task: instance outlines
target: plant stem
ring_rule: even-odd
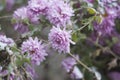
[[[87,65],[86,65],[75,57],[73,54],[69,53],[69,55],[73,57],[77,62],[90,72],[94,73],[93,72]]]
[[[91,20],[86,23],[84,24],[86,25],[84,25],[75,31],[72,32],[72,34],[73,34],[78,31],[80,31],[86,27],[88,25],[94,20],[94,17],[93,17],[90,19]]]
[[[0,19],[7,18],[11,18],[13,16],[1,16]]]

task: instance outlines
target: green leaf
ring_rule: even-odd
[[[98,13],[97,12],[94,8],[88,7],[87,9],[88,13],[93,15],[94,14]]]
[[[30,63],[30,59],[28,58],[24,58],[20,59],[22,58],[17,58],[16,60],[16,64],[17,66],[21,66],[25,63]]]
[[[78,36],[77,33],[74,33],[72,36],[72,40],[75,42],[79,41],[78,40]]]
[[[8,69],[9,73],[13,72],[13,65],[11,63],[8,67]]]
[[[103,19],[101,15],[97,16],[94,17],[95,21],[97,21],[97,23],[101,24]]]
[[[13,24],[17,22],[16,21],[15,19],[11,19],[11,23]]]

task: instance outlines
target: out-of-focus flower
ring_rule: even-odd
[[[31,66],[28,64],[26,64],[26,69],[29,74],[29,76],[32,76],[32,78],[36,77],[37,75],[33,66]]]
[[[0,35],[0,44],[2,44],[7,45],[4,47],[9,46],[13,46],[15,44],[13,40],[14,39],[8,38],[4,35]],[[2,46],[1,45],[1,47],[2,47]]]
[[[15,0],[6,0],[6,8],[9,12],[10,11],[15,3]]]
[[[27,24],[20,23],[16,23],[15,25],[14,23],[14,29],[17,30],[20,34],[21,32],[21,34],[29,31]]]
[[[22,8],[18,8],[15,12],[14,10],[13,19],[15,22],[13,23],[14,25],[14,29],[21,33],[24,33],[29,31],[28,27],[28,23],[30,23],[30,22],[34,24],[39,23],[39,17],[38,16],[33,14],[30,12],[28,7],[20,7]]]
[[[59,0],[49,0],[51,1],[47,0],[30,0],[28,3],[28,8],[31,12],[32,13],[34,14],[32,15],[42,15],[40,14],[44,15],[45,15],[45,16],[50,22],[56,26],[65,26],[67,22],[68,24],[70,21],[71,16],[73,16],[73,12],[74,12],[71,7],[68,3],[62,0],[57,1]]]
[[[65,69],[67,73],[69,73],[77,63],[75,59],[71,57],[69,57],[67,58],[62,61],[62,65],[64,69]]]
[[[49,0],[32,0],[28,1],[28,7],[31,12],[35,15],[37,14],[41,14],[45,15],[49,5]]]
[[[51,0],[50,2],[50,6],[47,12],[47,18],[50,22],[56,26],[65,26],[68,22],[69,24],[71,16],[73,16],[74,10],[73,12],[71,5],[70,7],[69,3],[62,1],[64,0],[58,0],[60,1],[56,0]]]
[[[115,11],[114,8],[109,7],[105,7],[104,11],[102,11],[104,12],[100,11],[103,19],[101,23],[94,22],[93,25],[94,23],[94,29],[98,34],[103,36],[110,35],[112,34],[110,33],[114,30],[115,22],[114,22],[117,15],[116,9]]]
[[[69,73],[71,78],[74,79],[82,79],[83,77],[83,75],[79,69],[76,65],[77,63],[75,59],[71,57],[68,57],[62,61],[62,67],[67,71],[65,72]],[[75,57],[78,59],[78,56]]]
[[[119,80],[120,78],[120,72],[114,71],[108,73],[108,78],[109,76],[110,80]]]
[[[60,27],[53,27],[50,31],[48,39],[49,39],[50,44],[51,44],[53,49],[58,50],[59,53],[63,53],[61,52],[65,53],[69,53],[70,51],[70,43],[74,44],[73,40],[72,42],[71,39],[71,34],[70,36],[71,31],[66,31],[65,29],[63,30],[60,29]]]
[[[16,21],[12,24],[14,24],[14,29],[20,32],[21,33],[29,32],[28,31],[28,27],[26,23],[24,21],[28,20],[27,9],[26,7],[20,7],[22,8],[18,8],[15,12],[14,10],[13,19]]]
[[[0,50],[6,50],[10,56],[12,53],[13,55],[13,51],[9,48],[12,47],[16,44],[15,43],[13,40],[13,39],[5,37],[7,36],[1,35],[0,35]]]
[[[14,10],[13,18],[17,21],[21,21],[27,19],[28,19],[27,11],[27,7],[20,7],[22,8],[18,8],[15,12]]]
[[[24,53],[28,53],[28,57],[30,57],[33,64],[37,64],[38,65],[42,62],[43,62],[44,59],[45,61],[45,56],[47,56],[48,55],[45,50],[44,47],[44,46],[41,41],[39,41],[37,37],[34,39],[32,39],[31,36],[28,40],[24,41],[21,48],[23,54]]]

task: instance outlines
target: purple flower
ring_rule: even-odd
[[[15,12],[14,10],[13,19],[16,21],[12,24],[14,24],[14,29],[21,33],[24,33],[29,31],[28,26],[28,24],[26,23],[30,22],[35,24],[40,22],[39,21],[38,22],[39,18],[38,16],[33,14],[29,11],[28,7],[20,7],[22,8],[18,8]]]
[[[27,24],[24,24],[19,22],[15,24],[14,25],[14,29],[18,31],[18,32],[22,34],[28,32],[29,31],[28,28]]]
[[[67,71],[65,72],[69,73],[71,78],[74,79],[82,79],[83,77],[83,75],[79,69],[76,65],[77,63],[75,59],[71,57],[68,57],[62,61],[62,67]],[[78,56],[75,57],[78,59]]]
[[[25,7],[20,7],[22,8],[18,8],[15,12],[14,10],[13,18],[18,21],[22,21],[23,20],[28,19],[27,10],[27,8]]]
[[[50,43],[51,43],[53,49],[58,50],[59,53],[63,53],[61,52],[65,53],[69,53],[70,51],[70,43],[74,44],[75,43],[71,41],[71,34],[70,36],[71,31],[68,31],[64,30],[66,29],[62,30],[58,27],[54,27],[50,30],[49,37],[48,38]]]
[[[6,0],[6,8],[9,12],[10,11],[15,3],[15,0]]]
[[[32,78],[35,78],[37,75],[33,66],[31,66],[28,64],[26,64],[26,69],[29,74],[29,76],[32,76]]]
[[[62,65],[64,69],[65,69],[67,73],[69,73],[77,63],[75,59],[71,57],[68,57],[62,61]]]
[[[26,23],[24,21],[28,20],[27,9],[26,7],[20,7],[22,8],[18,8],[15,12],[14,10],[13,18],[15,21],[14,25],[14,29],[20,32],[21,33],[29,32],[28,31],[28,27]]]
[[[120,72],[114,71],[113,72],[109,72],[108,75],[108,76],[110,79],[111,80],[119,80],[120,78]]]
[[[14,39],[8,38],[4,35],[0,35],[0,42],[4,44],[8,44],[6,45],[13,46],[11,45],[15,44],[13,40]]]
[[[103,19],[101,23],[94,22],[93,25],[94,23],[94,29],[98,34],[103,36],[110,35],[111,35],[112,31],[114,31],[115,22],[114,22],[117,15],[116,14],[116,10],[113,9],[115,8],[106,7],[105,8],[104,12],[101,12],[102,16]]]
[[[31,36],[28,40],[24,41],[21,48],[23,54],[24,53],[28,53],[28,57],[30,57],[33,64],[37,64],[38,65],[42,62],[43,62],[44,59],[45,61],[45,56],[47,56],[48,55],[44,49],[44,46],[41,41],[39,41],[37,37],[34,39],[31,38]]]
[[[37,14],[41,14],[45,15],[48,8],[49,2],[48,0],[31,0],[29,1],[28,2],[28,7],[31,12],[36,15]]]
[[[74,11],[73,11],[71,6],[70,8],[70,5],[66,2],[65,2],[62,0],[57,1],[59,0],[51,0],[50,2],[50,6],[47,12],[47,18],[50,22],[56,26],[65,26],[68,22],[69,24],[71,16],[73,16]]]

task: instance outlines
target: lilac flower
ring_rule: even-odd
[[[49,55],[45,52],[44,47],[44,46],[41,41],[39,41],[37,37],[34,39],[33,40],[30,36],[30,38],[24,42],[23,43],[21,49],[23,54],[24,53],[28,53],[28,57],[30,57],[33,64],[37,64],[38,66],[44,59],[45,61],[45,56]]]
[[[94,29],[98,34],[103,36],[110,35],[111,35],[112,30],[113,32],[114,21],[111,20],[114,20],[110,17],[106,18],[104,18],[102,22],[103,23],[97,24],[99,23],[94,22]]]
[[[24,24],[19,22],[19,23],[14,24],[14,29],[18,31],[18,32],[22,34],[29,31],[27,24]]]
[[[113,72],[109,72],[108,75],[108,76],[110,79],[111,80],[119,80],[120,78],[120,72],[114,71]]]
[[[25,7],[20,7],[22,8],[18,8],[15,12],[14,10],[13,18],[18,21],[22,21],[23,20],[28,19],[27,12],[27,8]]]
[[[13,40],[14,39],[8,38],[4,35],[0,35],[0,43],[7,44],[5,45],[12,46],[14,44],[15,44]]]
[[[39,15],[32,14],[34,13],[27,7],[27,14],[30,22],[34,24],[38,24],[39,22],[39,18],[40,20]]]
[[[117,2],[117,0],[101,0],[102,3],[106,4],[113,3]]]
[[[15,43],[13,40],[13,39],[5,37],[7,36],[1,35],[0,35],[0,50],[5,50],[9,55],[13,54],[13,51],[9,48],[12,47],[16,44]]]
[[[6,8],[9,12],[10,11],[15,3],[15,0],[6,0]]]
[[[103,19],[101,23],[94,22],[93,25],[94,23],[94,29],[98,34],[103,36],[110,35],[111,35],[111,33],[114,29],[115,23],[114,22],[117,15],[116,16],[116,11],[113,9],[115,8],[105,7],[105,9],[103,13],[102,14],[101,12],[102,16]]]
[[[13,18],[15,21],[14,25],[14,29],[21,33],[24,33],[29,31],[27,22],[30,22],[34,24],[39,23],[38,19],[39,21],[39,17],[38,16],[33,14],[29,11],[28,7],[20,7],[22,8],[18,8],[15,12],[14,10]]]
[[[36,15],[37,14],[41,14],[45,15],[48,8],[49,3],[48,0],[31,0],[29,1],[28,2],[28,7],[31,12]]]
[[[56,26],[65,26],[66,24],[66,23],[70,22],[70,19],[72,15],[73,17],[73,12],[74,12],[68,3],[63,1],[64,0],[58,0],[60,1],[56,0],[51,0],[50,2],[50,6],[47,12],[47,18],[50,22]]]
[[[65,53],[69,53],[70,51],[70,43],[74,44],[75,43],[71,41],[71,34],[70,36],[71,31],[68,31],[64,30],[66,29],[62,30],[58,27],[54,27],[50,30],[49,37],[48,38],[50,43],[51,43],[53,49],[58,50],[59,53],[63,53],[61,52]]]
[[[67,73],[69,73],[77,63],[75,59],[71,57],[69,57],[67,58],[62,61],[62,65],[64,69],[65,69]]]
[[[82,79],[83,77],[83,75],[76,65],[77,63],[75,59],[71,57],[68,57],[62,61],[62,67],[67,71],[65,72],[69,73],[71,78],[74,79]],[[78,56],[75,57],[78,58]]]
[[[28,28],[27,24],[23,21],[28,20],[27,9],[26,7],[21,7],[23,8],[18,8],[15,12],[14,10],[13,18],[16,22],[14,24],[14,29],[20,32],[21,33],[22,33],[28,32]]]
[[[29,74],[29,76],[32,76],[32,78],[36,77],[37,74],[36,73],[34,67],[29,65],[28,63],[26,66],[26,69]]]

